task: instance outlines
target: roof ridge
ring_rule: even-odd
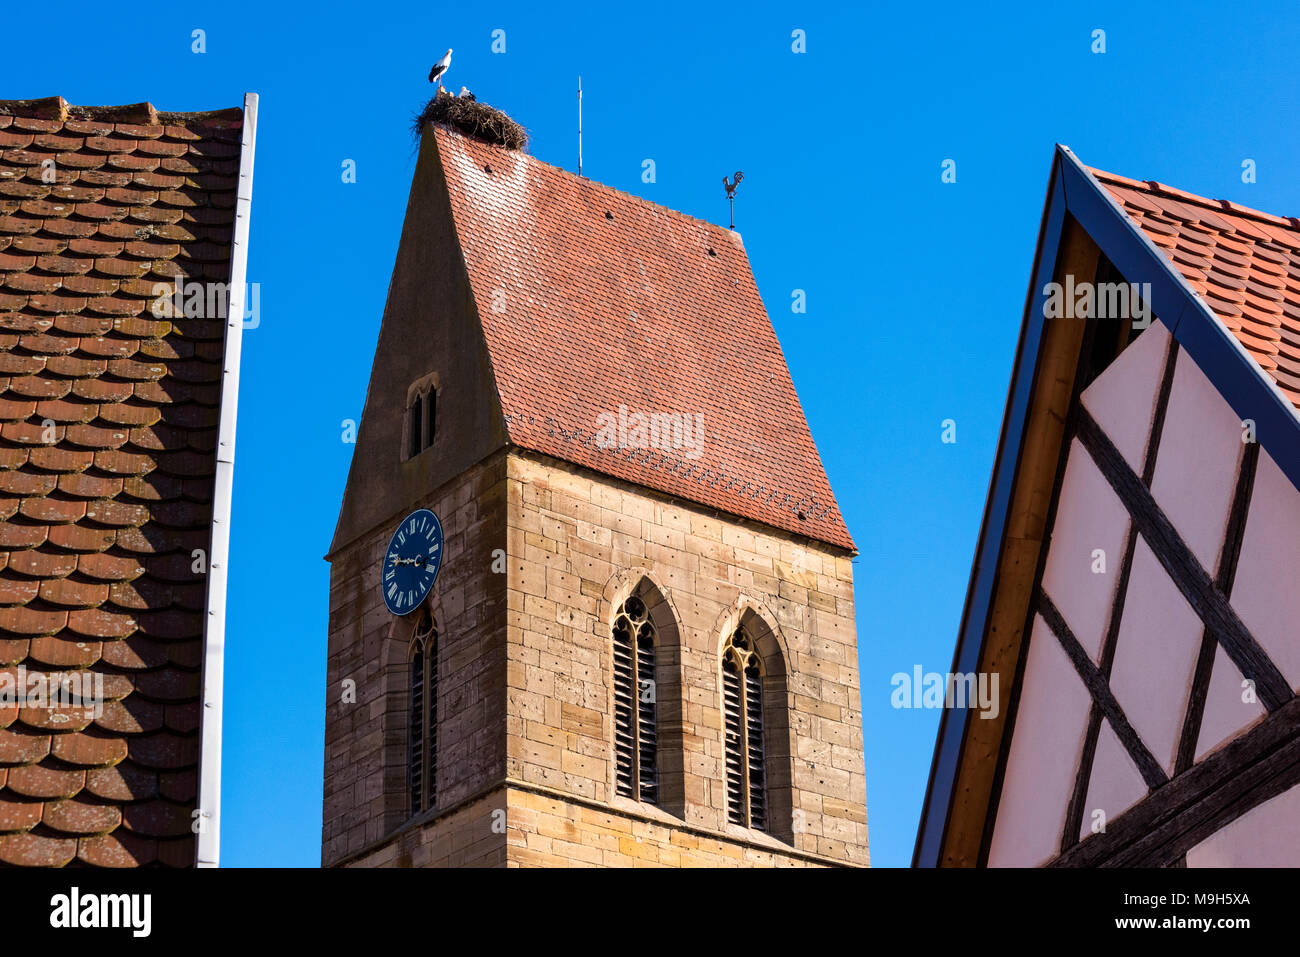
[[[456,129],[440,123],[434,123],[435,126],[451,135],[487,148],[520,155],[528,160],[555,170],[585,187],[600,190],[605,190],[644,205],[656,208],[681,219],[693,222],[728,236],[732,236],[743,245],[743,239],[739,231],[723,227],[719,224],[694,216],[639,195],[628,192],[611,185],[576,173],[556,164],[551,163],[523,150],[513,150],[471,137]]]
[[[69,104],[61,95],[43,98],[24,100],[0,100],[0,115],[37,119],[65,121],[70,119],[103,122],[117,122],[148,125],[181,121],[212,120],[242,120],[243,112],[239,106],[205,111],[158,111],[150,101],[131,104],[94,106]]]
[[[1169,197],[1179,201],[1205,207],[1214,211],[1225,212],[1300,232],[1300,218],[1269,213],[1228,200],[1207,197],[1152,180],[1146,181],[1134,179],[1089,166],[1087,170],[1095,177],[1122,185]]]

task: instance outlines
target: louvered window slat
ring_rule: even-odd
[[[729,639],[723,650],[722,670],[723,690],[724,745],[727,785],[727,816],[731,823],[760,830],[767,830],[767,808],[762,676],[758,657],[752,642],[742,629],[738,629]]]
[[[409,679],[408,742],[408,792],[411,815],[435,806],[437,795],[437,758],[438,754],[437,711],[438,676],[437,661],[437,633],[427,612],[423,612],[416,626],[412,644]]]
[[[410,692],[408,718],[409,722],[409,750],[408,773],[409,791],[412,814],[423,808],[424,782],[424,671],[424,656],[418,647],[412,658],[410,668]]]
[[[657,804],[657,697],[655,683],[655,631],[644,602],[635,596],[624,602],[617,613],[613,627],[615,758],[615,788],[618,795]]]
[[[638,730],[640,800],[657,804],[657,736],[655,673],[655,655],[653,629],[647,621],[640,629],[637,652]]]
[[[631,629],[626,621],[620,620],[614,626],[614,672],[616,763],[616,788],[619,795],[632,798],[635,793],[635,737],[634,696],[635,664],[631,646],[632,636]]]
[[[726,660],[723,666],[723,694],[725,738],[725,754],[728,806],[728,818],[731,822],[742,826],[746,825],[743,727],[741,703],[743,693],[740,673],[732,660]]]
[[[756,668],[745,672],[745,690],[748,768],[748,791],[750,810],[750,826],[763,831],[766,826],[766,806],[763,714],[761,679]]]
[[[426,645],[427,689],[426,694],[427,712],[425,737],[427,742],[427,757],[426,766],[428,806],[436,806],[437,789],[438,723],[438,675],[436,646],[430,638]]]

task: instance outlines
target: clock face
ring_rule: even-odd
[[[385,553],[381,576],[381,584],[387,608],[395,614],[405,615],[415,610],[432,589],[441,564],[443,545],[443,532],[438,517],[429,509],[420,509],[407,516],[397,528]]]

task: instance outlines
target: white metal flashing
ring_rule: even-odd
[[[203,673],[203,704],[200,728],[197,867],[217,867],[219,862],[220,836],[222,717],[226,603],[241,342],[246,293],[246,279],[258,101],[257,93],[247,93],[244,98],[242,135],[223,356],[223,368],[206,604]]]

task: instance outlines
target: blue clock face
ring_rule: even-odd
[[[431,510],[421,509],[412,513],[399,525],[392,538],[383,560],[381,584],[387,608],[396,615],[405,615],[415,610],[433,588],[441,563],[443,548],[443,532],[438,517]]]

